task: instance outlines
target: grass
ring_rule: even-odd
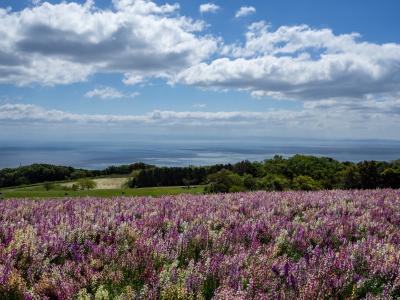
[[[136,188],[126,188],[125,185],[129,177],[111,177],[97,178],[94,179],[97,185],[96,189],[88,190],[79,190],[75,191],[70,188],[77,181],[65,181],[53,182],[50,190],[46,190],[44,183],[5,188],[0,189],[0,199],[17,198],[47,198],[70,197],[83,197],[87,196],[98,197],[106,197],[108,198],[118,196],[151,196],[156,197],[166,195],[189,194],[202,194],[204,191],[204,186],[200,185],[191,187],[189,188],[180,186],[160,187]]]
[[[0,189],[1,196],[5,199],[12,198],[46,198],[69,197],[82,197],[86,196],[99,197],[106,197],[108,198],[116,196],[154,196],[154,197],[166,195],[189,194],[202,194],[204,191],[204,186],[193,186],[190,188],[177,186],[171,187],[160,187],[138,188],[131,189],[127,188],[113,189],[96,189],[83,191],[79,190],[77,191],[58,189],[53,189],[46,191],[43,185],[36,185],[34,186],[29,186],[18,188]]]
[[[93,181],[96,182],[96,186],[97,185],[96,189],[119,189],[124,188],[129,179],[128,177],[108,177],[106,178],[94,178]],[[75,181],[70,181],[65,183],[61,183],[61,186],[69,187],[73,187],[71,186],[77,182]]]

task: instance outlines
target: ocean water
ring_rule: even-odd
[[[142,162],[162,166],[206,165],[220,163],[234,163],[242,160],[259,161],[272,157],[277,154],[287,157],[296,154],[301,154],[331,157],[341,161],[384,160],[388,161],[400,158],[400,141],[348,140],[317,140],[264,138],[252,139],[245,138],[241,139],[217,140],[175,140],[171,141],[159,140],[151,141],[107,142],[0,142],[0,168],[13,167],[35,163],[47,163],[72,166],[90,169],[102,169],[111,165],[127,164],[137,162]]]

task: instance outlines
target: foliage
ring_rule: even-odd
[[[192,185],[199,184],[203,182],[210,171],[205,167],[155,167],[140,170],[138,174],[137,172],[128,183],[129,187],[139,187],[162,186],[178,186],[187,185],[188,180]],[[217,167],[218,171],[220,169]],[[213,167],[213,172],[215,169]]]
[[[89,178],[82,178],[78,180],[76,184],[77,185],[79,189],[83,190],[87,190],[94,189],[97,185],[95,181]]]
[[[49,182],[45,182],[43,186],[44,186],[45,190],[48,191],[52,189],[54,189],[55,186],[54,183]]]
[[[261,190],[272,191],[283,191],[289,189],[290,185],[290,181],[288,179],[281,175],[271,174],[269,174],[260,179],[257,183],[257,189]]]
[[[339,179],[339,185],[337,185],[341,188],[356,189],[361,187],[361,178],[358,167],[355,165],[350,165],[345,168],[337,173],[338,181]]]
[[[359,172],[360,176],[360,184],[362,188],[370,189],[375,188],[380,186],[381,182],[380,172],[383,171],[378,163],[374,161],[364,161],[358,165]]]
[[[246,189],[244,185],[243,179],[237,174],[236,174],[231,171],[222,168],[219,172],[209,175],[207,181],[209,185],[208,185],[205,192],[214,193],[219,193],[236,192],[243,191]]]
[[[260,167],[261,165],[257,163],[253,163],[247,160],[236,163],[231,168],[233,172],[238,174],[242,176],[246,174],[249,174],[253,176],[253,177],[257,177],[259,174]]]
[[[140,163],[129,164],[131,165],[129,165],[111,166],[106,168],[105,170],[101,171],[101,175],[126,175],[130,174],[135,171],[138,171],[153,168],[156,166],[138,162]]]
[[[394,169],[389,167],[390,168],[385,169],[380,175],[382,178],[382,182],[384,183],[384,187],[395,188],[400,188],[400,168],[398,168]]]
[[[245,188],[249,191],[256,190],[257,188],[257,182],[256,178],[252,177],[254,176],[250,174],[244,174],[243,179],[243,183]]]
[[[321,189],[369,189],[373,188],[400,187],[400,161],[386,162],[365,161],[360,163],[340,162],[330,158],[298,155],[288,158],[276,155],[271,159],[267,159],[263,163],[244,161],[234,164],[197,167],[160,167],[150,168],[136,172],[128,184],[131,187],[177,185],[187,185],[188,180],[193,184],[209,183],[213,185],[207,188],[207,192],[249,191],[256,190],[279,191],[290,189],[316,190]],[[238,175],[242,178],[243,184],[238,184],[238,177],[235,182],[220,178],[216,181],[210,182],[210,175],[217,173],[216,178],[220,177],[226,172],[218,173],[224,169]],[[217,181],[225,181],[223,183]]]
[[[16,168],[5,168],[0,170],[0,187],[7,187],[32,184],[46,182],[67,180],[108,175],[129,174],[133,171],[154,167],[143,163],[136,163],[136,164],[116,166],[109,167],[104,170],[92,170],[76,169],[72,167],[59,166],[47,164],[34,164],[27,166],[23,166]]]
[[[20,167],[15,169],[7,168],[0,170],[0,187],[13,186],[25,184],[39,183],[40,182],[51,181],[64,180],[69,178],[74,171],[74,168],[69,167],[57,166],[45,164],[32,164],[34,165]]]
[[[295,191],[296,190],[313,191],[322,189],[322,185],[320,183],[309,176],[307,176],[301,175],[294,178],[292,182],[292,187]]]
[[[161,198],[134,198],[116,197],[112,199],[88,198],[71,198],[34,201],[30,199],[0,201],[0,299],[138,299],[189,299],[398,299],[400,295],[400,241],[398,228],[400,217],[400,191],[390,189],[372,190],[297,192],[263,192],[205,195],[165,196]],[[225,176],[240,175],[224,170]]]

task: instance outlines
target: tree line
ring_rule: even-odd
[[[357,163],[347,162],[340,162],[331,158],[300,155],[296,155],[289,158],[285,158],[277,155],[271,159],[267,159],[262,162],[256,162],[244,161],[234,164],[217,165],[201,167],[155,167],[136,171],[129,182],[130,187],[166,186],[173,185],[184,185],[207,184],[206,192],[228,192],[258,190],[278,191],[289,190],[352,189],[400,188],[400,160],[389,162],[365,161]]]
[[[349,162],[340,162],[331,158],[301,155],[297,155],[287,158],[277,155],[271,159],[267,159],[261,162],[242,161],[235,164],[219,164],[208,166],[169,167],[159,167],[142,163],[109,167],[103,170],[89,170],[45,164],[35,164],[12,169],[8,168],[0,170],[0,187],[5,187],[36,183],[76,179],[90,177],[118,175],[125,175],[129,176],[128,186],[132,188],[139,187],[174,186],[186,186],[202,184],[207,184],[206,191],[211,193],[216,192],[228,192],[257,190],[280,191],[291,189],[296,190],[349,189],[400,188],[400,160],[388,162],[374,161],[365,161],[357,163]]]
[[[327,158],[320,158],[309,156],[297,155],[288,159],[277,156],[270,160],[266,160],[263,164],[259,165],[256,174],[246,173],[242,175],[227,169],[222,170],[208,177],[206,191],[211,192],[230,192],[260,190],[273,191],[296,190],[304,190],[309,191],[327,189],[364,189],[387,188],[400,188],[400,161],[388,162],[364,161],[356,164],[348,162],[343,163]]]
[[[111,166],[103,170],[89,170],[70,167],[47,164],[34,164],[27,166],[23,166],[16,168],[5,168],[0,170],[0,188],[5,187],[24,185],[47,182],[70,180],[74,180],[82,178],[116,175],[129,175],[136,170],[140,170],[148,168],[154,168],[155,166],[142,163],[135,163],[129,165]]]

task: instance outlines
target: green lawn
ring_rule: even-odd
[[[204,190],[204,186],[194,186],[190,188],[182,187],[159,187],[139,188],[129,189],[125,188],[121,189],[97,189],[85,191],[77,191],[57,189],[53,189],[46,191],[43,185],[36,185],[34,186],[29,186],[18,188],[0,189],[1,196],[5,199],[10,198],[45,198],[68,197],[80,197],[84,196],[103,197],[126,196],[156,196],[185,194],[202,194]]]

